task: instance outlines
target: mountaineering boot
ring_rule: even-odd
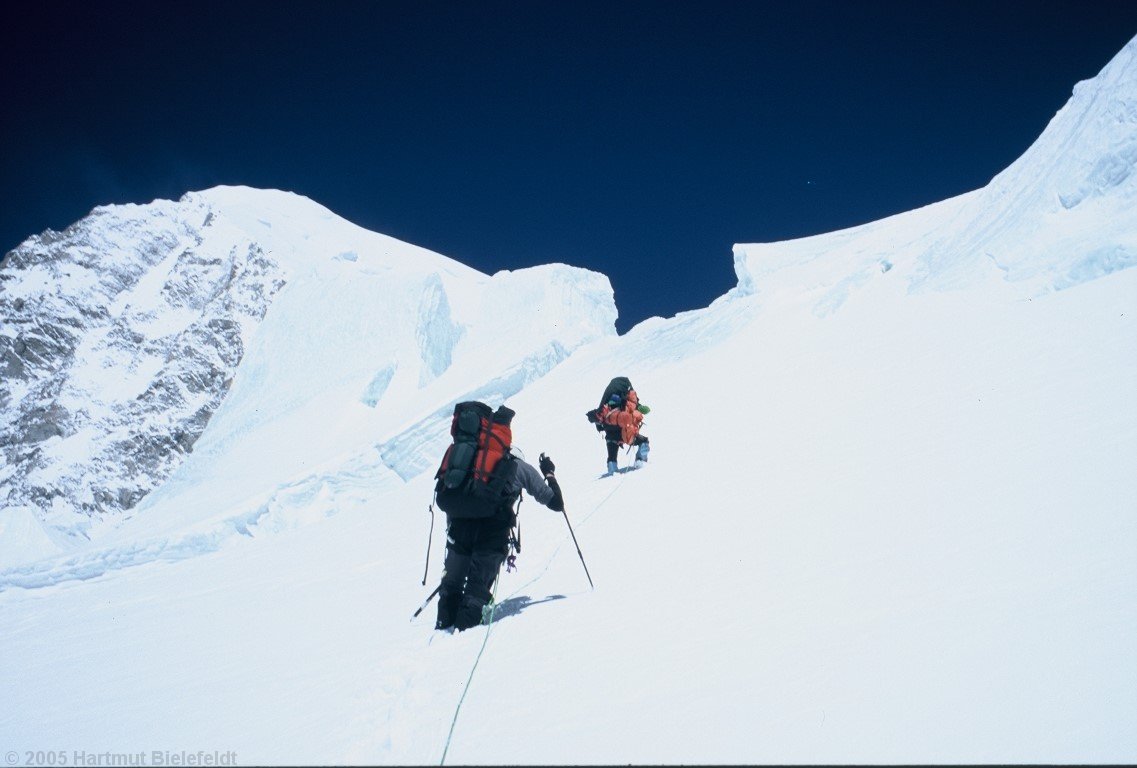
[[[455,622],[455,618],[460,602],[460,593],[456,593],[450,590],[439,590],[438,611],[435,627],[436,630],[453,630]]]
[[[638,446],[634,464],[634,469],[639,469],[647,463],[649,450],[649,443],[645,442]]]
[[[484,604],[475,598],[467,596],[458,610],[455,617],[454,628],[460,632],[478,625],[482,623],[483,619],[483,612]]]
[[[617,462],[613,461],[607,461],[607,473],[612,474],[616,473],[618,468],[617,466]]]

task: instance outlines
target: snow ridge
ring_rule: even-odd
[[[611,285],[603,276],[559,264],[485,276],[443,256],[361,229],[304,198],[273,190],[221,187],[143,206],[107,206],[62,233],[48,232],[23,242],[0,268],[0,414],[0,476],[6,503],[0,518],[0,550],[9,564],[95,543],[133,518],[152,516],[156,498],[192,494],[195,501],[155,513],[169,528],[220,515],[234,500],[208,501],[182,481],[184,464],[210,466],[217,477],[244,473],[245,497],[256,498],[304,473],[311,454],[343,454],[405,428],[409,414],[436,408],[463,392],[471,372],[503,371],[503,394],[514,393],[537,368],[542,374],[583,343],[615,334]]]
[[[816,294],[815,311],[820,317],[837,310],[851,294],[899,266],[887,279],[905,281],[909,292],[958,290],[996,279],[1027,298],[1079,285],[1137,264],[1137,95],[1137,40],[1130,41],[1095,79],[1077,84],[1070,99],[1026,152],[984,188],[913,211],[835,233],[775,244],[736,244],[735,269],[739,281],[731,296]]]

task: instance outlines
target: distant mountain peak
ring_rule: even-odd
[[[23,242],[0,266],[0,476],[7,514],[35,517],[64,549],[117,525],[183,464],[237,385],[238,398],[262,400],[249,411],[266,423],[325,398],[328,420],[337,420],[342,409],[355,407],[380,430],[406,419],[397,409],[383,407],[393,397],[436,398],[462,382],[446,376],[455,364],[483,367],[489,377],[556,343],[566,350],[615,331],[611,286],[605,277],[568,267],[550,267],[488,276],[436,253],[358,227],[308,199],[286,191],[217,186],[173,201],[100,207],[63,232],[46,232]],[[237,440],[248,425],[221,425],[214,443]],[[488,345],[487,334],[501,340],[461,364],[464,348]],[[259,328],[270,314],[274,330],[262,339]],[[308,439],[302,419],[293,440]]]

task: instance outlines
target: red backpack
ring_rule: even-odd
[[[513,501],[505,495],[505,487],[511,473],[506,471],[512,460],[509,450],[512,437],[510,423],[515,413],[503,405],[495,412],[486,404],[474,400],[456,404],[450,430],[453,440],[444,455],[436,476],[436,500],[439,508],[452,517],[469,518],[491,517],[504,505]]]

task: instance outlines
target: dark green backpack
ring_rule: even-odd
[[[613,408],[617,408],[623,405],[628,392],[633,388],[630,380],[626,377],[617,377],[612,379],[604,391],[598,407],[602,407],[606,404]]]

